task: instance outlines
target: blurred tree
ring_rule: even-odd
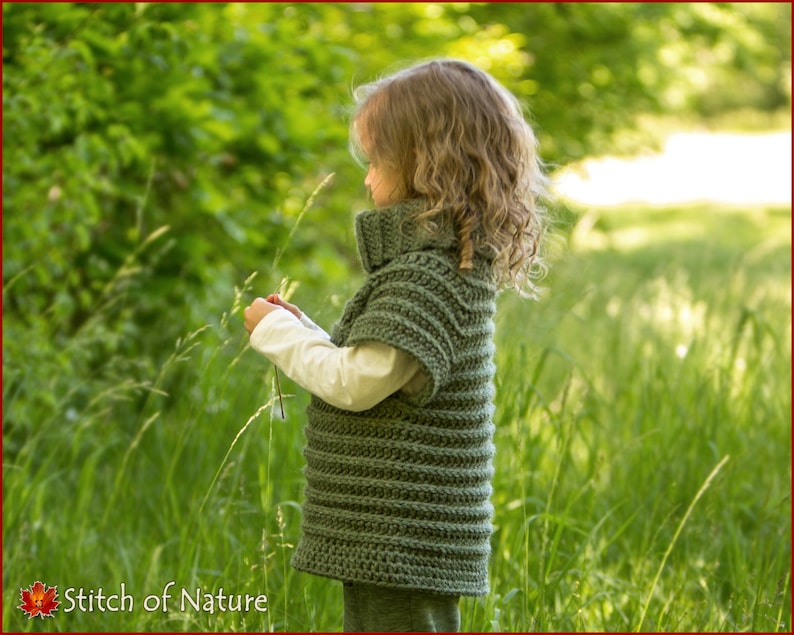
[[[167,305],[185,306],[181,294],[208,284],[227,263],[252,266],[239,258],[244,246],[248,254],[269,254],[286,236],[302,195],[293,193],[296,181],[321,169],[310,165],[327,147],[345,146],[345,134],[329,104],[342,102],[352,63],[350,51],[330,45],[321,34],[304,29],[305,16],[285,5],[257,5],[253,21],[246,5],[155,4],[44,4],[4,5],[4,280],[17,277],[8,307],[22,314],[51,310],[54,321],[67,321],[69,333],[87,319],[128,256],[153,229],[170,225],[171,248],[161,251],[157,277],[149,279],[136,314],[140,324],[150,298],[152,320]]]
[[[788,107],[791,102],[791,3],[693,3],[685,12],[682,5],[674,5],[672,18],[678,27],[680,34],[678,43],[660,51],[660,57],[671,56],[680,67],[684,67],[684,76],[694,89],[683,105],[701,116],[708,117],[732,110],[751,108],[768,111]],[[687,47],[681,47],[681,40],[686,41]]]
[[[306,25],[321,8],[299,11],[286,4],[236,5],[156,3],[91,4],[3,4],[3,167],[4,395],[14,395],[16,404],[65,398],[78,413],[100,388],[121,380],[150,379],[178,337],[204,323],[214,321],[231,301],[233,288],[253,270],[266,268],[285,239],[303,202],[303,184],[317,183],[326,167],[317,162],[327,148],[344,148],[346,136],[333,105],[344,103],[355,60],[349,49],[337,45]],[[313,258],[309,249],[289,254],[296,269]],[[13,419],[25,426],[34,424],[19,409]]]
[[[484,28],[452,44],[455,53],[477,45],[484,32],[497,30],[504,35],[495,48],[499,51],[518,50],[523,56],[513,56],[514,63],[500,64],[489,55],[494,46],[486,41],[476,61],[499,76],[529,104],[541,130],[541,144],[545,157],[557,165],[588,156],[615,151],[616,136],[634,127],[639,115],[667,113],[689,117],[708,116],[743,107],[772,110],[791,105],[791,4],[783,3],[507,3],[473,5],[467,15]]]

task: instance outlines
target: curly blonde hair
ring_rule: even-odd
[[[546,272],[539,248],[544,232],[544,210],[542,205],[547,183],[538,154],[536,136],[524,117],[518,100],[489,74],[465,62],[454,60],[433,60],[410,67],[353,90],[357,107],[351,123],[351,148],[354,155],[388,167],[396,173],[402,199],[425,198],[429,205],[414,221],[430,233],[451,222],[460,242],[460,271],[472,270],[475,251],[484,252],[492,259],[492,271],[497,284],[533,294],[538,290],[534,282]]]

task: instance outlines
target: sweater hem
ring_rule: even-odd
[[[386,588],[435,593],[441,595],[450,596],[483,597],[490,592],[489,588],[475,590],[471,589],[454,589],[435,587],[427,585],[420,585],[371,579],[365,576],[342,576],[338,574],[330,573],[318,567],[314,567],[298,562],[293,558],[291,565],[296,571],[344,583],[365,584]]]

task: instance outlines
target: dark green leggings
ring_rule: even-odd
[[[355,583],[344,583],[344,632],[458,632],[460,627],[459,596],[445,595],[421,591],[387,588]]]

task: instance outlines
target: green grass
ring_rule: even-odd
[[[548,293],[540,304],[503,294],[497,324],[497,447],[491,595],[463,601],[463,628],[472,631],[791,631],[791,334],[790,209],[745,209],[703,207],[594,210],[580,217],[546,282]],[[88,328],[53,361],[42,354],[4,360],[3,571],[3,631],[332,631],[341,628],[341,588],[335,583],[294,572],[288,562],[299,536],[303,457],[302,412],[308,398],[282,377],[287,419],[280,420],[270,364],[247,348],[239,309],[253,294],[246,288],[222,296],[214,323],[187,328],[167,362],[144,384],[124,381],[125,359],[109,360],[118,376],[99,377],[81,369],[79,352],[99,337]],[[57,612],[53,619],[27,619],[17,607],[20,589],[38,580],[58,587],[61,601],[68,587],[117,591],[123,581],[136,603],[132,612]],[[268,596],[267,613],[180,611],[174,600],[168,612],[143,610],[143,597],[160,593],[170,580],[180,589]],[[297,290],[294,301],[330,327],[348,290]],[[34,382],[41,399],[21,398],[20,382]],[[250,284],[270,290],[277,281],[256,279]]]

